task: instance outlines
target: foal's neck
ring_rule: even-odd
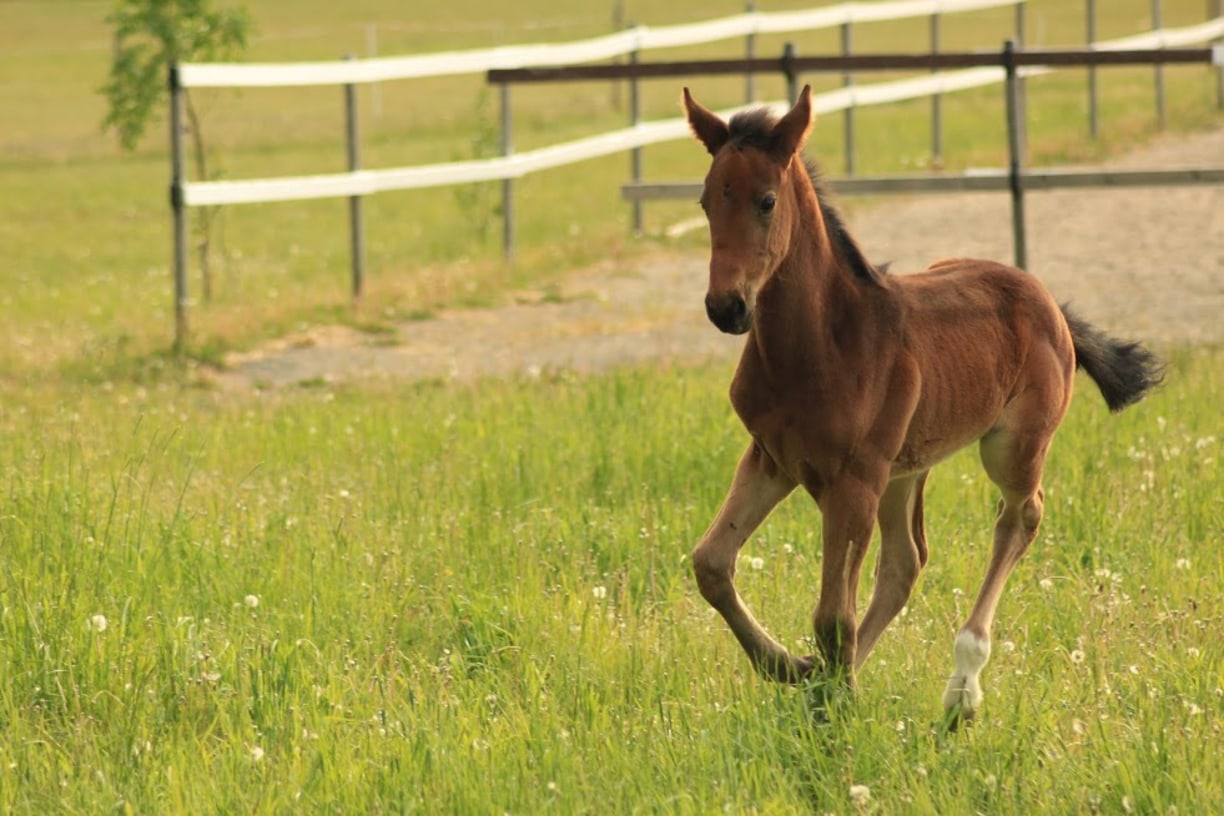
[[[754,322],[758,346],[770,356],[812,358],[846,346],[856,325],[862,323],[864,299],[879,286],[877,280],[862,280],[863,276],[879,274],[865,259],[834,209],[822,206],[808,177],[796,178],[796,202],[802,215],[794,221],[789,251],[757,300],[761,319]]]

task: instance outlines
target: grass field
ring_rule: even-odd
[[[933,474],[926,509],[933,555],[915,596],[861,673],[861,693],[815,727],[799,693],[757,681],[728,631],[695,591],[686,555],[715,512],[746,438],[726,401],[726,367],[625,369],[604,376],[219,393],[168,354],[172,325],[164,124],[127,156],[98,127],[108,48],[104,2],[0,0],[0,247],[0,811],[18,813],[711,813],[1222,813],[1220,749],[1224,719],[1224,511],[1221,463],[1224,349],[1170,349],[1169,384],[1140,406],[1111,418],[1086,379],[1050,457],[1043,534],[1016,572],[1000,610],[981,723],[949,739],[934,731],[952,644],[985,568],[995,494],[969,451]],[[495,302],[513,286],[541,287],[594,258],[617,258],[627,269],[662,251],[700,251],[700,242],[632,241],[617,190],[629,162],[616,157],[535,176],[521,184],[521,254],[513,266],[501,263],[487,196],[445,190],[370,198],[371,293],[360,307],[348,304],[343,201],[237,208],[225,212],[214,301],[194,304],[189,358],[198,360],[318,321],[370,326],[446,304]],[[364,51],[370,23],[385,53],[593,36],[611,29],[610,5],[581,11],[553,0],[424,4],[405,20],[387,0],[258,2],[251,59],[314,59]],[[342,164],[338,94],[330,90],[201,97],[220,165],[230,177],[336,169]],[[363,98],[369,166],[472,156],[471,136],[495,114],[477,79],[388,86]],[[744,552],[740,589],[775,636],[802,650],[819,572],[819,516],[799,495],[781,506]],[[1081,73],[1031,83],[1033,163],[1100,157],[1153,134],[1149,71],[1104,75],[1106,138],[1086,140]],[[523,147],[608,129],[626,116],[606,85],[517,93]],[[925,104],[861,115],[863,170],[912,169],[927,162]],[[996,164],[1004,151],[996,90],[947,100],[951,165]],[[1168,71],[1171,127],[1219,126],[1210,75]],[[1049,44],[1082,42],[1078,4],[1031,2],[1030,39]],[[626,3],[628,19],[657,24],[737,13],[739,3]],[[1011,30],[1009,14],[982,13],[945,27],[945,47],[994,44]],[[648,177],[696,175],[705,158],[694,144],[647,150]],[[1146,28],[1143,0],[1118,0],[1100,22],[1102,38]],[[1166,25],[1200,22],[1200,0],[1164,1]],[[855,35],[863,51],[907,43],[902,26]],[[659,84],[646,95],[649,116],[674,115],[676,88]],[[700,85],[711,104],[735,103],[739,80]],[[841,154],[835,122],[816,134],[816,153]],[[649,211],[653,227],[693,213],[670,205]],[[834,47],[814,37],[800,51]]]
[[[915,598],[862,672],[862,692],[823,728],[812,727],[800,694],[761,682],[692,584],[686,554],[716,508],[745,438],[724,401],[726,370],[630,370],[599,378],[303,392],[236,399],[170,388],[80,388],[54,409],[8,405],[0,425],[0,472],[4,473],[0,715],[0,807],[7,812],[660,812],[1169,813],[1217,813],[1224,805],[1219,763],[1224,667],[1217,636],[1224,611],[1219,417],[1224,353],[1179,355],[1168,387],[1138,408],[1111,419],[1086,379],[1049,462],[1045,529],[1002,604],[983,721],[950,740],[933,733],[952,643],[985,566],[994,496],[972,453],[960,455],[933,475],[927,514],[933,556]],[[740,583],[749,601],[784,641],[801,649],[818,577],[819,519],[806,497],[791,497],[746,549]],[[867,785],[873,803],[855,808],[850,785]]]

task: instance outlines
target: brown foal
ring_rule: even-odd
[[[1008,575],[1035,537],[1043,513],[1042,470],[1048,447],[1071,399],[1075,368],[1085,369],[1115,411],[1139,399],[1162,378],[1158,361],[1139,344],[1116,341],[1059,306],[1038,280],[1016,268],[985,260],[943,259],[919,274],[893,277],[868,262],[800,154],[811,128],[811,91],[805,87],[794,107],[778,121],[761,109],[723,120],[694,101],[686,87],[683,100],[691,129],[713,157],[700,202],[710,222],[711,254],[706,308],[710,319],[724,333],[748,334],[729,397],[751,438],[718,515],[693,552],[693,565],[702,596],[721,614],[759,672],[778,681],[797,683],[819,678],[823,690],[854,685],[854,676],[887,625],[903,607],[929,554],[923,526],[923,488],[930,467],[975,440],[986,472],[1001,492],[990,563],[974,607],[954,641],[955,668],[942,699],[951,723],[972,718],[982,702],[979,674],[989,658],[992,621]],[[744,542],[778,503],[800,485],[812,496],[823,515],[822,577],[813,621],[817,655],[796,657],[768,634],[747,609],[733,583],[736,561]],[[877,522],[882,537],[874,591],[861,623],[856,623],[856,595],[864,560]]]

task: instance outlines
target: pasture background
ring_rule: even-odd
[[[6,126],[0,134],[0,241],[6,252],[0,305],[11,317],[0,331],[0,370],[38,381],[69,360],[96,378],[156,368],[173,330],[166,122],[154,123],[136,154],[120,154],[114,136],[98,129],[106,110],[100,94],[111,49],[104,2],[52,2],[0,2],[0,86]],[[701,248],[700,232],[679,244],[629,239],[628,207],[619,200],[619,186],[628,176],[628,156],[614,156],[528,176],[518,187],[519,261],[507,267],[500,258],[497,184],[384,194],[366,199],[369,302],[354,311],[348,303],[347,203],[339,200],[234,207],[223,210],[214,260],[216,287],[213,302],[193,304],[191,354],[204,360],[310,322],[339,320],[374,329],[386,320],[425,314],[443,305],[492,303],[524,285],[541,290],[571,269],[608,257],[630,266],[652,252]],[[379,53],[392,54],[599,35],[611,31],[611,3],[582,6],[539,0],[503,7],[473,0],[417,6],[407,20],[396,3],[366,1],[344,4],[264,2],[253,4],[252,60],[329,59],[366,50],[366,25],[378,25]],[[229,178],[335,171],[344,166],[341,88],[196,91],[214,169]],[[381,117],[374,117],[374,90],[361,88],[364,163],[370,167],[468,158],[496,149],[497,100],[478,75],[379,85]],[[1068,71],[1030,82],[1030,161],[1035,164],[1094,158],[1147,137],[1154,129],[1151,71],[1120,68],[1100,71],[1103,139],[1087,139],[1085,72]],[[606,82],[515,88],[515,142],[522,150],[624,126],[627,93]],[[859,112],[859,172],[916,170],[930,163],[926,100]],[[949,95],[945,100],[946,163],[955,167],[1003,164],[1006,149],[1000,87]],[[1169,121],[1181,129],[1218,123],[1213,80],[1205,67],[1167,67]],[[1084,38],[1081,4],[1052,0],[1029,4],[1029,41],[1035,45],[1080,44]],[[943,48],[995,47],[1013,31],[1012,9],[945,16]],[[651,25],[737,14],[742,5],[723,2],[625,3],[625,19]],[[925,49],[925,19],[855,27],[856,51]],[[704,169],[704,152],[682,141],[645,149],[646,178],[695,177]],[[1115,0],[1099,13],[1101,39],[1136,33],[1150,25],[1147,0]],[[645,115],[655,119],[678,114],[678,81],[645,82]],[[692,78],[693,89],[711,106],[742,102],[742,79]],[[811,152],[836,172],[841,163],[840,118],[818,123]],[[1165,1],[1163,15],[1168,27],[1201,22],[1206,8],[1200,0]],[[741,40],[650,54],[651,59],[742,54]],[[648,225],[652,230],[697,213],[689,201],[649,206]],[[801,54],[836,50],[836,30],[793,37]],[[780,77],[758,78],[762,99],[783,95]],[[758,54],[780,53],[783,37],[761,37]],[[804,2],[761,3],[763,11],[805,7]],[[192,294],[200,294],[199,268],[193,256]],[[811,77],[819,88],[836,86],[836,77]]]
[[[167,355],[172,325],[164,124],[127,156],[98,127],[109,42],[103,2],[0,2],[0,248],[0,800],[5,812],[631,812],[1068,812],[1206,813],[1224,810],[1219,754],[1224,678],[1218,635],[1224,611],[1219,407],[1224,397],[1224,353],[1173,349],[1169,386],[1139,407],[1110,419],[1087,380],[1055,445],[1047,478],[1047,523],[1001,606],[982,725],[948,741],[933,732],[952,642],[985,566],[994,495],[970,451],[937,470],[928,489],[931,563],[907,612],[886,635],[862,676],[862,693],[824,728],[811,727],[800,694],[761,683],[691,582],[686,554],[714,512],[745,439],[724,398],[728,367],[623,369],[601,377],[307,388],[265,393],[216,393]],[[521,285],[539,289],[598,257],[632,267],[661,252],[700,252],[703,239],[632,241],[618,191],[629,161],[617,156],[532,176],[520,185],[520,260],[502,264],[490,188],[391,194],[369,198],[370,288],[365,304],[349,306],[344,201],[227,209],[213,303],[194,305],[191,357],[199,362],[309,323],[341,321],[370,329],[447,305],[497,303]],[[256,2],[250,59],[322,59],[365,50],[365,24],[378,22],[381,54],[591,36],[611,30],[611,9],[547,2],[430,4],[405,22],[389,2],[310,3]],[[340,169],[343,159],[339,89],[202,93],[205,131],[229,177]],[[381,86],[381,119],[362,92],[367,165],[467,158],[485,148],[496,111],[478,76]],[[1104,140],[1087,140],[1082,71],[1030,82],[1032,163],[1097,158],[1152,134],[1150,70],[1102,71]],[[740,578],[750,605],[783,641],[801,649],[818,576],[819,522],[806,498],[788,500],[749,545]],[[620,125],[627,116],[607,84],[515,90],[516,142],[525,149]],[[861,171],[916,169],[929,162],[926,102],[859,114]],[[949,165],[1000,164],[1004,143],[997,89],[946,97]],[[1170,124],[1180,129],[1218,125],[1213,82],[1200,68],[1168,70]],[[1030,3],[1030,43],[1082,43],[1078,3]],[[943,47],[994,46],[1011,30],[1010,11],[945,18]],[[628,4],[627,19],[657,25],[739,12],[738,3]],[[647,177],[697,175],[706,159],[691,143],[646,149]],[[926,46],[925,21],[856,29],[856,50]],[[1098,26],[1103,39],[1147,28],[1147,2],[1113,2]],[[691,81],[712,106],[739,101],[741,80]],[[818,125],[813,152],[840,164],[840,121]],[[676,87],[648,84],[647,116],[675,114]],[[1166,26],[1202,21],[1202,2],[1165,2]],[[647,210],[654,229],[695,209],[679,203]],[[833,33],[796,39],[802,54],[835,48]],[[849,785],[868,785],[872,801],[854,806]],[[732,41],[702,53],[740,53]],[[782,93],[762,77],[761,96]]]

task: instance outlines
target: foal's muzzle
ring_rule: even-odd
[[[707,314],[712,323],[723,332],[737,335],[747,332],[751,324],[752,313],[743,297],[737,293],[721,293],[717,295],[711,293],[707,295],[705,302]]]

